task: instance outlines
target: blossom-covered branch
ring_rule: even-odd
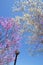
[[[33,46],[36,45],[35,47],[36,47],[34,50],[38,50],[39,49],[41,53],[41,49],[43,49],[43,2],[40,0],[24,0],[26,1],[22,0],[17,0],[19,1],[14,2],[12,9],[12,12],[17,13],[17,12],[21,14],[22,14],[22,16],[18,16],[20,15],[16,16],[16,19],[18,19],[18,22],[22,25],[21,30],[22,28],[21,33],[23,32],[23,33],[27,32],[28,33],[27,40],[28,38],[28,42],[26,40],[26,43],[29,43]],[[42,45],[42,46],[41,47],[41,45]],[[34,47],[33,47],[33,48],[34,48]]]
[[[20,43],[21,37],[19,32],[18,32],[20,28],[20,26],[16,21],[14,18],[0,18],[0,65],[5,65],[10,63],[8,62],[14,61],[15,57],[15,52],[18,48],[18,51],[20,47]]]

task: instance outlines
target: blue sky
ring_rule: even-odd
[[[26,43],[22,41],[22,45],[21,49],[20,50],[20,55],[18,57],[17,64],[15,65],[43,65],[43,56],[42,55],[38,56],[37,55],[33,56],[30,56],[28,50],[28,45],[27,44],[23,44],[24,43]],[[0,17],[10,17],[8,18],[16,16],[18,14],[15,14],[13,15],[11,8],[14,1],[15,0],[0,0]],[[10,65],[13,65],[13,62],[11,62]],[[20,16],[20,13],[19,14]]]

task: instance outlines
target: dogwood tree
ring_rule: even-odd
[[[24,37],[27,39],[29,39],[25,42],[29,44],[31,48],[28,50],[31,52],[38,52],[36,51],[41,52],[43,52],[43,2],[40,0],[17,0],[16,2],[15,0],[12,8],[12,12],[16,13],[19,14],[17,13],[22,14],[20,15],[22,16],[18,15],[15,17],[18,21],[21,26],[22,24],[20,33],[24,33],[22,34],[27,33],[28,34],[27,37],[28,38]],[[24,35],[26,36],[26,34]],[[30,49],[31,49],[31,50],[30,51]]]

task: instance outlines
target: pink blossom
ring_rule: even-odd
[[[6,62],[8,62],[8,63],[14,60],[15,56],[14,57],[15,53],[15,50],[18,49],[20,41],[21,40],[19,32],[18,32],[20,27],[18,23],[13,19],[15,18],[1,18],[3,19],[0,18],[1,19],[0,22],[1,27],[2,27],[0,31],[1,32],[3,33],[2,34],[0,33],[1,37],[0,38],[1,39],[0,44],[0,49],[1,47],[0,52],[0,62],[1,62],[0,65],[1,65],[1,63],[4,63],[2,65]],[[4,31],[6,32],[2,32],[2,29]],[[2,57],[2,61],[1,60]],[[4,59],[4,60],[3,61],[3,59]]]

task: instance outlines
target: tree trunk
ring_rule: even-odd
[[[16,65],[17,57],[17,55],[16,55],[14,63],[14,65]]]

